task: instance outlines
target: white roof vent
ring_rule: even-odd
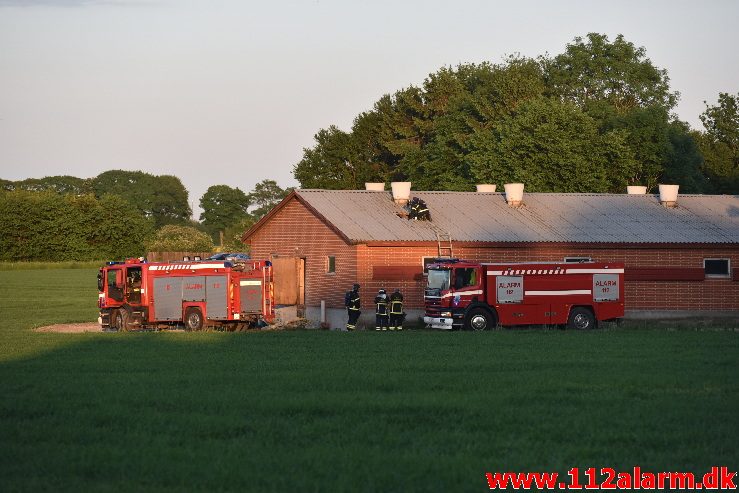
[[[370,191],[384,191],[385,189],[385,183],[383,182],[365,182],[365,190]]]
[[[504,185],[506,200],[509,206],[513,207],[517,207],[521,205],[523,200],[524,184],[522,183],[508,183]]]
[[[476,187],[476,191],[479,193],[494,193],[496,190],[496,185],[494,184],[477,184]]]
[[[642,195],[646,194],[647,190],[647,186],[638,186],[634,185],[632,186],[627,186],[627,194],[632,195]]]
[[[659,184],[659,199],[661,204],[666,207],[676,207],[678,195],[679,185],[669,184]]]
[[[410,198],[411,182],[391,182],[392,193],[393,199],[396,204],[403,206],[409,202]]]

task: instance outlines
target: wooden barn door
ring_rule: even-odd
[[[275,296],[275,305],[294,305],[303,306],[305,303],[304,299],[305,293],[305,258],[283,257],[272,258],[274,280]]]

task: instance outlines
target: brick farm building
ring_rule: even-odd
[[[359,325],[374,326],[373,299],[379,288],[404,292],[409,322],[415,322],[423,314],[424,264],[443,254],[479,262],[559,261],[589,258],[599,261],[624,261],[626,318],[723,317],[739,318],[739,196],[682,195],[669,207],[656,195],[564,193],[527,193],[519,206],[511,206],[503,193],[449,192],[411,192],[427,203],[432,221],[416,221],[405,218],[401,200],[386,191],[295,190],[242,236],[254,258],[268,258],[274,262],[277,304],[298,306],[298,311],[316,324],[321,320],[321,305],[325,306],[325,319],[331,327],[342,327],[347,320],[342,297],[355,281],[361,284],[362,314]]]

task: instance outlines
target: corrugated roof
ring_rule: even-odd
[[[679,195],[676,209],[661,206],[656,195],[557,193],[525,193],[523,207],[509,208],[502,193],[412,191],[411,195],[425,201],[430,209],[432,223],[408,220],[397,215],[403,209],[392,202],[391,193],[359,190],[306,190],[296,190],[297,195],[350,240],[358,243],[378,241],[436,241],[435,227],[450,234],[454,241],[475,242],[657,243],[739,243],[739,196],[715,195]]]

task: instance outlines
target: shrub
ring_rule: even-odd
[[[153,240],[147,244],[147,250],[151,252],[172,252],[191,251],[195,252],[212,251],[213,247],[213,242],[209,235],[196,229],[196,228],[188,226],[166,225],[158,230]]]

